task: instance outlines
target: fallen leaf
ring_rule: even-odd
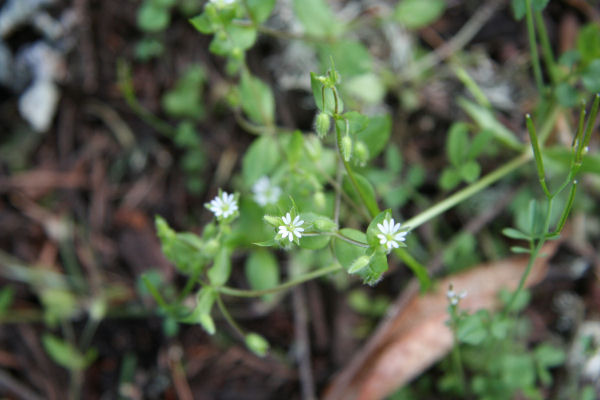
[[[504,288],[515,290],[528,262],[528,256],[518,256],[478,266],[463,273],[448,277],[438,282],[436,289],[422,296],[413,295],[392,318],[382,322],[382,328],[376,332],[365,346],[367,351],[356,355],[354,360],[336,377],[325,393],[324,400],[374,400],[384,398],[419,375],[432,365],[441,359],[451,350],[453,343],[453,335],[444,322],[448,319],[446,291],[451,283],[456,293],[467,291],[468,296],[460,301],[460,308],[472,312],[482,308],[493,309],[499,307],[498,292]],[[536,260],[526,282],[527,287],[540,282],[546,274],[549,259],[555,252],[560,242],[556,241],[545,244],[541,253],[547,255]]]

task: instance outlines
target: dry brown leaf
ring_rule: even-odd
[[[461,308],[472,312],[482,308],[493,309],[498,307],[498,292],[504,288],[515,290],[528,261],[528,256],[520,256],[478,266],[466,272],[449,277],[437,283],[437,289],[423,296],[414,296],[392,320],[384,322],[384,330],[373,336],[371,340],[378,343],[367,343],[366,347],[372,349],[366,354],[358,355],[360,363],[352,362],[337,376],[325,394],[324,400],[374,400],[383,398],[410,381],[443,357],[451,350],[453,342],[452,333],[444,323],[448,319],[446,291],[451,283],[457,293],[467,291],[469,295],[460,302]],[[546,274],[549,259],[559,246],[557,241],[546,244],[541,252],[547,256],[537,259],[526,282],[528,287],[542,280]]]

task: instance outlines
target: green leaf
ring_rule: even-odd
[[[577,49],[585,65],[586,64],[595,59],[600,57],[600,27],[595,23],[590,23],[583,28],[579,33],[577,40]]]
[[[530,240],[531,236],[516,229],[512,228],[505,228],[502,230],[502,234],[510,238],[520,240]]]
[[[256,182],[260,177],[269,175],[274,169],[280,161],[280,151],[274,138],[266,135],[258,138],[252,143],[246,152],[242,161],[242,174],[244,181],[250,184]]]
[[[302,134],[300,131],[296,130],[292,135],[290,140],[287,145],[286,148],[287,157],[289,162],[292,166],[299,162],[304,152],[303,150],[304,146],[304,139]]]
[[[199,65],[192,65],[176,83],[173,89],[165,93],[162,99],[162,105],[166,112],[172,116],[178,118],[202,119],[205,113],[202,98],[202,89],[206,78],[206,74],[203,67]]]
[[[357,134],[357,139],[363,141],[368,148],[370,157],[374,158],[382,152],[387,147],[391,132],[391,117],[387,115],[370,117],[366,128],[361,131]]]
[[[524,388],[531,387],[535,382],[535,367],[533,359],[530,353],[526,353],[522,354],[506,354],[500,358],[500,363],[502,376],[502,380],[511,387],[518,388]]]
[[[210,52],[215,54],[224,56],[228,55],[232,55],[239,57],[239,53],[253,46],[257,37],[257,32],[255,28],[248,26],[242,26],[231,24],[227,24],[222,32],[217,32],[212,41],[209,47]]]
[[[274,8],[276,0],[246,0],[247,7],[252,15],[254,20],[259,24],[267,20]]]
[[[379,282],[382,278],[384,272],[388,270],[388,263],[386,254],[381,250],[377,250],[373,256],[369,265],[358,272],[358,275],[363,278],[363,283],[368,285],[373,286]]]
[[[458,329],[457,327],[456,336],[458,341],[472,345],[479,345],[485,340],[487,333],[483,319],[485,317],[485,313],[477,312],[477,313],[469,315],[459,320]]]
[[[447,168],[443,170],[442,174],[439,179],[439,183],[440,187],[444,190],[452,190],[460,183],[461,179],[459,171],[453,168]]]
[[[15,291],[13,287],[9,286],[3,287],[5,288],[0,289],[0,316],[5,315],[7,311],[11,305],[13,301]]]
[[[377,104],[382,101],[386,93],[386,88],[379,76],[373,73],[368,73],[356,76],[355,76],[345,80],[343,86],[344,92],[368,104]]]
[[[511,0],[511,5],[515,19],[519,22],[525,16],[526,12],[526,4],[525,0]]]
[[[369,121],[369,117],[355,111],[351,111],[343,114],[343,118],[348,121],[348,129],[350,134],[357,134],[367,128]],[[346,121],[342,120],[337,121],[339,129],[344,133],[346,129]]]
[[[72,371],[80,371],[85,369],[96,357],[97,353],[95,349],[90,349],[85,355],[73,345],[57,337],[50,334],[43,334],[42,341],[44,348],[53,361],[65,368]]]
[[[554,367],[562,365],[565,361],[566,357],[565,351],[560,348],[554,346],[548,343],[542,343],[535,348],[534,352],[534,356],[537,362],[541,365],[545,367]]]
[[[515,253],[516,254],[529,254],[531,253],[531,249],[520,246],[511,246],[510,248],[511,252]]]
[[[209,269],[207,273],[210,283],[214,286],[218,287],[224,285],[227,281],[231,273],[231,268],[230,251],[226,246],[222,246],[219,250],[215,259],[213,266]]]
[[[468,132],[469,128],[468,124],[461,122],[456,122],[450,127],[446,144],[446,152],[449,160],[454,166],[459,167],[465,160],[469,145]]]
[[[429,25],[440,17],[443,13],[447,3],[443,0],[401,0],[398,4],[394,13],[394,17],[408,29],[417,29]]]
[[[370,246],[374,249],[380,248],[379,238],[376,236],[381,233],[376,224],[382,224],[384,220],[391,218],[391,211],[392,210],[388,209],[381,212],[376,216],[373,219],[370,223],[367,229],[367,241]]]
[[[135,51],[135,58],[142,61],[149,61],[150,59],[158,57],[164,53],[164,46],[162,42],[158,40],[150,38],[144,38],[136,44]]]
[[[569,108],[569,107],[573,107],[577,105],[579,99],[579,95],[577,91],[574,87],[567,83],[563,82],[556,86],[555,93],[555,97],[561,106]]]
[[[319,80],[317,75],[311,72],[311,86],[313,93],[315,103],[318,109],[332,115],[335,113],[335,97],[331,88],[325,88],[324,92],[322,91],[323,83]],[[340,96],[338,96],[338,113],[341,113],[343,110],[343,102]],[[323,104],[323,96],[325,100],[325,107]]]
[[[397,174],[401,173],[402,167],[402,155],[398,149],[397,145],[392,144],[389,146],[387,146],[385,153],[385,164],[388,170]]]
[[[205,12],[193,18],[189,19],[189,21],[195,29],[204,34],[210,34],[214,32],[215,28],[211,19],[207,13]]]
[[[179,319],[179,322],[191,324],[198,324],[202,325],[206,332],[213,336],[216,330],[214,322],[210,316],[212,308],[216,299],[217,293],[213,288],[207,287],[203,287],[198,293],[196,297],[196,306],[191,314]]]
[[[582,82],[585,88],[591,92],[600,92],[600,58],[592,61],[585,69],[582,74]]]
[[[468,183],[473,183],[479,178],[481,170],[480,165],[475,161],[469,161],[462,165],[461,165],[459,169],[462,179]]]
[[[472,140],[466,156],[467,159],[472,160],[479,156],[487,146],[490,140],[493,136],[493,133],[487,130],[483,130],[475,136]]]
[[[294,12],[308,34],[319,37],[335,36],[339,31],[339,25],[333,13],[325,0],[293,0],[293,6]]]
[[[147,32],[158,32],[164,30],[169,25],[170,19],[170,13],[169,9],[158,6],[151,2],[146,0],[138,10],[137,17],[137,24],[140,29]]]
[[[347,175],[344,177],[343,186],[344,191],[355,200],[358,204],[364,204],[372,215],[379,214],[379,208],[376,201],[374,188],[366,178],[359,174],[355,173],[353,174],[357,187],[361,194],[358,194],[353,184]]]
[[[348,271],[356,259],[366,254],[366,248],[360,247],[338,238],[334,236],[333,243],[333,250],[336,258],[341,265]],[[367,244],[366,236],[364,233],[354,229],[348,228],[344,228],[340,230],[340,234],[358,242]]]
[[[335,60],[335,68],[344,78],[344,85],[346,85],[348,79],[360,75],[372,73],[372,59],[371,55],[365,46],[357,40],[342,40],[335,43],[321,45],[318,47],[322,70],[327,70],[330,66],[331,59]]]
[[[459,98],[458,102],[461,107],[479,126],[481,129],[491,131],[497,140],[511,148],[519,150],[523,147],[514,134],[502,124],[499,122],[491,111],[481,106],[463,98]]]
[[[511,325],[511,321],[504,317],[498,314],[492,321],[490,331],[493,336],[497,339],[501,340],[505,339],[510,331]]]
[[[177,233],[171,229],[163,218],[157,216],[155,220],[157,235],[161,243],[161,248],[163,253],[168,260],[172,262],[179,271],[185,274],[189,274],[197,271],[202,268],[206,260],[202,253],[204,248],[204,243],[197,235],[190,233]]]
[[[259,79],[254,77],[245,70],[242,73],[240,85],[240,91],[242,106],[243,109],[253,122],[267,126],[273,125],[275,113],[275,104],[273,95],[270,88]]]
[[[529,290],[521,290],[512,304],[511,309],[507,312],[517,312],[521,311],[528,305],[531,298],[531,294]],[[501,290],[499,295],[502,302],[506,307],[513,296],[513,292],[506,290]]]
[[[245,263],[245,272],[246,278],[251,288],[255,290],[262,290],[269,289],[278,285],[279,283],[279,270],[277,261],[274,255],[266,250],[260,249],[255,251],[251,252]],[[264,295],[263,299],[268,300],[273,298],[273,295]]]

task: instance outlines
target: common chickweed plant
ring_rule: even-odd
[[[497,312],[481,310],[471,315],[460,309],[460,300],[468,294],[448,289],[449,328],[455,333],[455,346],[440,391],[461,395],[472,394],[485,398],[510,398],[517,390],[532,398],[541,398],[536,383],[549,384],[548,368],[563,362],[561,352],[544,343],[529,353],[521,339],[524,320],[518,313],[527,303],[525,281],[545,242],[558,238],[575,203],[579,177],[586,163],[600,98],[596,95],[589,111],[583,103],[573,127],[572,145],[566,148],[545,149],[560,114],[571,122],[571,110],[581,99],[600,89],[595,72],[600,62],[600,50],[583,46],[555,60],[541,15],[548,1],[512,0],[514,14],[527,23],[533,73],[540,99],[525,119],[529,142],[522,140],[497,120],[488,99],[455,57],[452,61],[454,73],[476,100],[459,99],[459,105],[475,122],[455,121],[449,131],[446,150],[450,164],[439,177],[439,186],[448,196],[415,215],[404,215],[402,206],[412,197],[419,200],[418,187],[423,181],[423,171],[416,165],[400,176],[401,154],[389,143],[392,122],[388,115],[374,115],[364,110],[382,101],[386,81],[375,74],[369,52],[356,40],[342,39],[351,29],[337,18],[323,0],[293,1],[294,10],[306,33],[299,35],[276,31],[264,25],[275,7],[275,0],[212,0],[190,22],[203,35],[213,35],[209,51],[226,59],[225,72],[233,83],[225,97],[239,126],[256,137],[243,156],[240,174],[223,187],[204,205],[213,217],[200,234],[174,231],[162,217],[156,217],[156,226],[164,254],[188,280],[180,293],[164,294],[149,274],[141,277],[169,322],[201,325],[211,336],[220,327],[214,321],[215,307],[255,354],[263,356],[270,350],[266,338],[244,329],[228,311],[227,300],[232,297],[259,298],[270,303],[281,298],[274,295],[313,279],[340,274],[372,286],[384,279],[391,258],[410,269],[419,280],[423,293],[431,287],[430,277],[421,260],[428,259],[416,229],[516,171],[535,171],[543,195],[541,200],[533,199],[525,212],[527,225],[502,230],[504,236],[524,243],[511,249],[531,258],[516,290],[503,296],[503,308]],[[309,76],[316,111],[311,132],[278,127],[275,99],[271,87],[252,73],[246,62],[246,52],[254,46],[260,34],[315,44],[324,69]],[[412,29],[427,25],[443,12],[445,2],[402,0],[390,17]],[[503,153],[497,168],[483,175],[479,160],[490,146]],[[240,255],[245,256],[245,284],[231,277]],[[281,262],[292,267],[286,281],[282,279]],[[548,179],[547,158],[549,153],[554,170]],[[387,169],[381,170],[379,157],[383,152]],[[544,81],[542,60],[549,79]],[[582,35],[596,35],[589,28]],[[390,75],[391,70],[382,70],[382,76]],[[504,351],[502,358],[495,358],[498,351]],[[391,182],[400,190],[390,191]],[[557,182],[557,170],[564,176]]]

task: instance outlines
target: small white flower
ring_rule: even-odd
[[[209,210],[214,213],[216,217],[221,217],[226,218],[234,214],[238,210],[238,206],[237,202],[234,197],[234,194],[229,194],[226,192],[222,192],[221,195],[216,196],[210,203],[206,205]]]
[[[451,305],[456,306],[460,300],[465,298],[467,296],[467,292],[466,291],[462,291],[462,292],[457,294],[453,289],[451,285],[446,295]]]
[[[399,248],[399,242],[404,242],[408,233],[407,231],[399,232],[402,223],[395,223],[394,219],[385,219],[382,224],[378,223],[377,226],[381,233],[376,235],[380,239],[380,243],[386,247],[388,254],[394,248]]]
[[[253,185],[252,190],[254,193],[254,199],[259,205],[264,207],[268,204],[273,204],[277,202],[281,194],[281,190],[278,186],[272,185],[269,178],[265,176],[263,176]]]
[[[294,239],[294,235],[298,239],[300,239],[304,230],[300,226],[304,224],[304,220],[300,220],[300,216],[296,216],[293,221],[289,212],[284,216],[283,215],[282,220],[285,225],[280,225],[278,234],[280,234],[283,239],[288,238],[291,243]]]

